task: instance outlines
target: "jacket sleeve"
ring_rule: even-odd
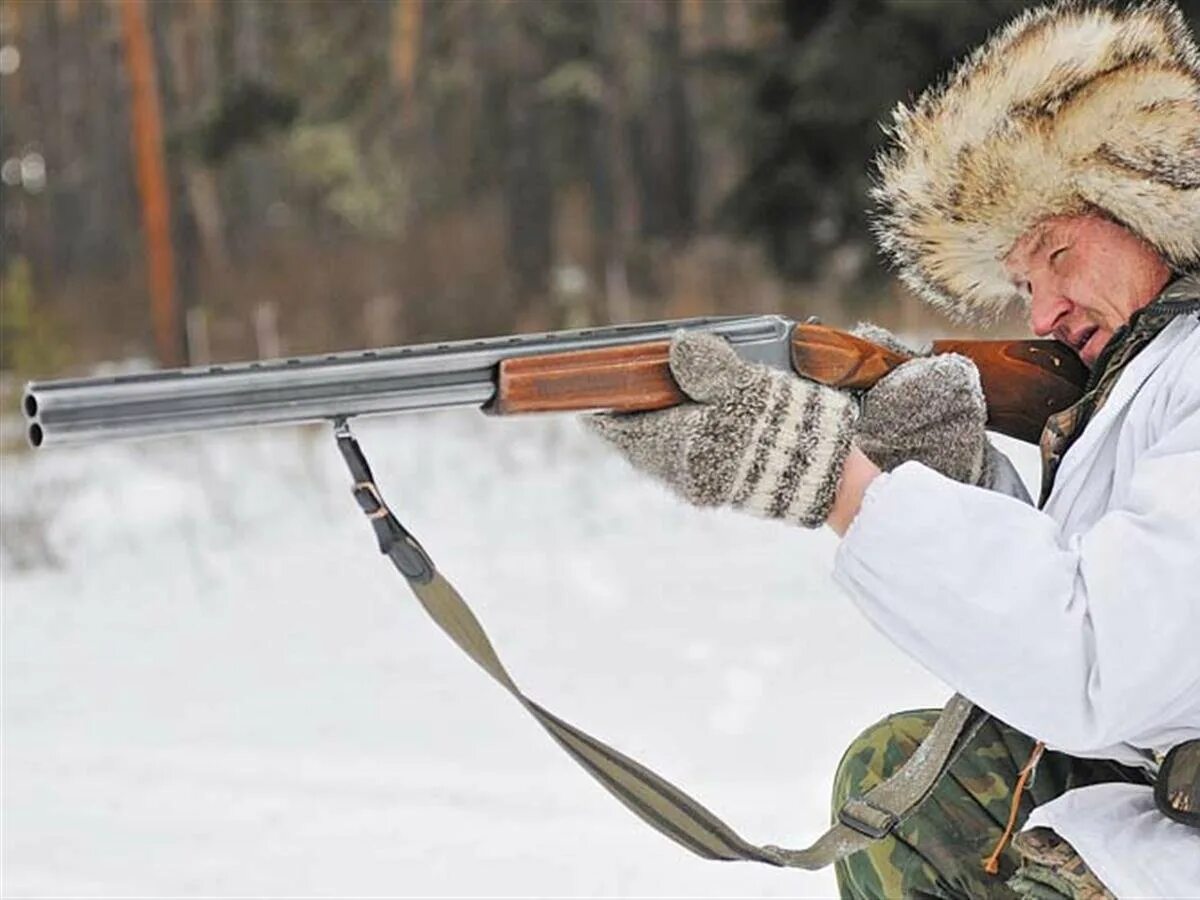
[[[877,628],[929,670],[994,715],[1059,749],[1083,753],[1126,742],[1145,747],[1170,743],[1172,730],[1200,723],[1200,455],[1200,391],[1189,391],[1173,422],[1139,458],[1124,500],[1083,533],[1066,534],[1050,516],[1013,498],[956,483],[914,462],[876,479],[835,557],[835,577]]]

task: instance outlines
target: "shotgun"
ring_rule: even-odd
[[[263,425],[346,419],[363,415],[469,406],[497,415],[538,412],[639,411],[669,407],[686,399],[669,374],[669,337],[678,330],[702,330],[724,336],[742,358],[782,368],[838,389],[865,390],[907,357],[847,333],[811,322],[800,323],[775,315],[696,318],[223,365],[215,365],[105,377],[29,382],[21,402],[30,445],[35,447]],[[1035,443],[1048,416],[1074,403],[1081,395],[1088,372],[1068,347],[1053,341],[940,340],[933,343],[933,353],[960,352],[977,363],[988,405],[990,429]]]
[[[471,405],[499,415],[532,412],[605,410],[634,411],[664,408],[687,400],[669,374],[669,337],[678,330],[705,330],[725,337],[742,358],[780,367],[840,389],[864,390],[905,360],[905,356],[843,332],[774,315],[692,319],[175,370],[101,378],[29,383],[22,402],[30,443],[36,447],[109,438],[151,436],[228,427],[333,420],[334,436],[353,481],[353,496],[371,525],[378,545],[438,627],[527,711],[554,740],[609,792],[656,830],[705,859],[754,860],[778,866],[818,869],[878,838],[881,809],[863,800],[843,808],[833,826],[812,846],[798,851],[748,842],[696,800],[648,768],[532,701],[510,676],[478,618],[385,501],[347,419],[357,415]],[[1064,345],[1043,341],[939,341],[933,352],[960,352],[977,362],[993,428],[1022,439],[1036,441],[1046,417],[1078,399],[1087,374],[1077,357]],[[941,771],[939,747],[948,755],[974,707],[957,694],[933,728],[940,736],[926,741],[936,765],[896,780],[891,802],[908,809],[933,786],[929,776]],[[859,807],[875,814],[864,820]]]

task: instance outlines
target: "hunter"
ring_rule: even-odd
[[[957,317],[990,320],[1014,302],[1024,303],[1032,330],[1073,347],[1092,373],[1081,402],[1050,418],[1042,438],[1043,493],[1037,506],[985,433],[986,406],[974,365],[962,357],[919,355],[858,398],[740,360],[723,340],[706,334],[678,335],[671,344],[671,370],[693,403],[661,412],[593,417],[594,429],[696,506],[727,505],[812,528],[826,523],[841,536],[834,576],[877,629],[983,711],[918,807],[884,820],[879,839],[837,863],[838,886],[845,897],[1200,897],[1200,836],[1196,779],[1200,764],[1200,53],[1179,9],[1162,0],[1130,8],[1064,3],[1025,12],[910,106],[899,106],[876,172],[876,231],[883,251],[918,295]],[[933,710],[889,716],[852,743],[834,779],[834,816],[913,756],[939,715]],[[892,343],[888,333],[867,327],[866,336]],[[1163,789],[1171,763],[1179,782]]]

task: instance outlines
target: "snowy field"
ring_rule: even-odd
[[[278,430],[2,456],[3,630],[3,895],[22,896],[831,896],[833,876],[695,859],[642,824],[579,770],[510,699],[434,628],[376,548],[327,429]],[[829,579],[835,538],[728,513],[691,511],[633,472],[568,417],[503,421],[461,412],[365,421],[356,426],[387,498],[480,615],[514,677],[534,699],[677,781],[751,840],[799,846],[815,838],[825,825],[831,775],[846,744],[865,726],[893,709],[940,705],[950,691],[875,634]],[[1027,477],[1036,465],[1034,448],[1016,445],[1015,460]]]

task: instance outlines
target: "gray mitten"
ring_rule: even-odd
[[[987,444],[985,426],[987,410],[975,365],[966,358],[953,353],[912,359],[879,380],[862,398],[856,441],[859,448],[881,469],[889,471],[907,461],[916,460],[955,480],[970,484],[979,484],[984,472]]]
[[[585,419],[590,428],[620,449],[635,467],[659,478],[690,503],[701,506],[730,505],[764,517],[785,519],[812,528],[825,523],[853,434],[854,403],[847,395],[778,370],[741,360],[724,339],[707,333],[679,332],[670,343],[670,371],[683,391],[695,402],[656,412],[596,415]]]
[[[853,332],[897,352],[916,356],[879,380],[861,399],[861,413],[857,425],[856,445],[881,469],[889,471],[913,459],[955,480],[996,490],[1028,501],[1028,493],[1008,458],[992,445],[986,434],[987,408],[977,368],[970,359],[956,354],[929,355],[930,347],[914,351],[885,329],[862,323]]]

